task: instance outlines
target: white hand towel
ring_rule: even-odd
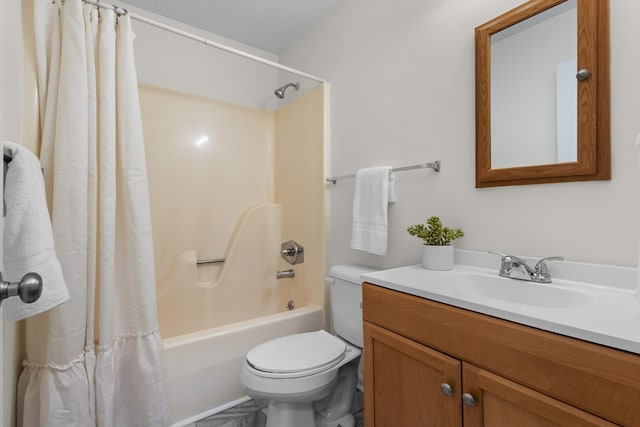
[[[391,204],[396,202],[397,198],[395,186],[395,176],[390,167],[389,168],[389,177],[388,198],[388,203]]]
[[[17,144],[4,141],[4,152],[8,151],[12,158],[9,164],[4,185],[4,199],[6,206],[6,216],[4,220],[4,261],[5,271],[4,280],[19,281],[27,272],[37,272],[43,279],[43,290],[39,299],[30,304],[23,303],[17,296],[4,300],[2,306],[7,320],[16,321],[41,313],[69,299],[69,294],[55,250],[52,228],[46,202],[44,182],[40,163],[36,156],[27,149]]]
[[[387,254],[388,226],[388,215],[387,210],[389,202],[395,202],[394,177],[389,166],[361,169],[356,174],[355,190],[353,208],[353,219],[351,248],[383,256]]]

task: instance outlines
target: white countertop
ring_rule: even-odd
[[[536,286],[548,286],[578,292],[588,296],[579,304],[565,306],[561,301],[552,301],[546,306],[531,305],[466,293],[446,286],[446,275],[454,273],[478,275],[508,281],[509,286],[517,287],[531,283],[498,277],[498,268],[485,268],[474,265],[456,264],[452,272],[426,270],[420,265],[416,265],[380,271],[362,275],[361,280],[390,289],[503,319],[587,341],[640,354],[640,305],[634,297],[636,270],[631,268],[566,262],[548,264],[553,278],[555,272],[561,279],[554,278],[552,285],[536,284]],[[587,269],[589,278],[597,283],[589,283],[567,280],[567,276],[584,276]],[[463,251],[456,259],[477,259],[476,255],[469,251]],[[483,254],[479,257],[486,261]]]

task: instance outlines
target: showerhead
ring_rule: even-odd
[[[294,87],[296,91],[299,90],[300,85],[299,81],[295,83],[288,83],[274,91],[275,96],[279,98],[279,99],[283,99],[285,96],[285,92],[288,87]]]

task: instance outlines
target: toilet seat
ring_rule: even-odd
[[[248,352],[246,358],[248,368],[256,375],[268,378],[296,378],[315,374],[329,369],[338,364],[345,356],[347,348],[344,342],[323,330],[314,332],[297,334],[277,338],[266,342],[255,347]]]

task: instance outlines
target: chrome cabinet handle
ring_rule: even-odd
[[[469,407],[474,407],[475,405],[475,401],[474,397],[470,394],[468,393],[464,393],[462,396],[462,400],[465,405]]]
[[[448,397],[452,396],[453,392],[453,388],[447,383],[442,383],[440,386],[440,387],[442,394]]]

